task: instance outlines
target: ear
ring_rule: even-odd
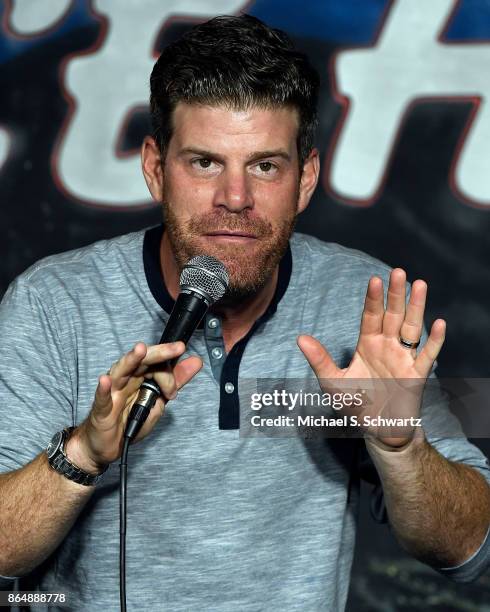
[[[141,157],[142,169],[146,183],[153,199],[158,202],[162,202],[163,196],[163,179],[164,181],[162,162],[162,157],[158,146],[155,140],[150,136],[146,136],[143,141],[141,151]]]
[[[318,149],[314,148],[310,153],[304,163],[300,182],[298,204],[297,214],[298,214],[304,211],[308,205],[317,185],[319,177],[320,166]]]

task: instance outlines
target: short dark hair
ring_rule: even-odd
[[[265,108],[291,107],[297,110],[299,115],[299,127],[297,141],[298,154],[301,169],[313,146],[318,121],[317,110],[319,76],[306,55],[295,49],[290,39],[283,31],[271,28],[253,16],[243,14],[239,16],[219,16],[193,27],[179,39],[165,48],[153,68],[150,80],[151,93],[150,104],[153,134],[161,152],[164,156],[172,135],[172,114],[178,102],[197,103],[215,106],[225,105],[237,110],[247,110],[254,106]]]

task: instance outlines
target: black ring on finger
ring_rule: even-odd
[[[406,340],[400,336],[399,341],[402,346],[406,348],[412,349],[416,349],[419,345],[420,344],[420,340],[419,340],[415,342],[411,342]]]

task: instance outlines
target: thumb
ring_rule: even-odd
[[[185,359],[178,363],[174,370],[174,374],[177,388],[179,391],[181,387],[188,383],[197,372],[199,372],[203,365],[202,360],[196,356],[192,356]]]
[[[99,376],[99,382],[95,393],[95,397],[93,405],[93,410],[94,416],[102,418],[107,416],[110,412],[112,408],[112,396],[111,391],[112,385],[112,381],[110,376],[106,374]]]
[[[297,339],[297,343],[300,349],[309,363],[315,374],[318,379],[338,378],[340,371],[329,353],[318,340],[312,336],[306,335],[300,335]]]

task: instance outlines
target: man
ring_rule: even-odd
[[[244,379],[308,377],[312,370],[320,380],[358,378],[427,378],[444,340],[444,321],[435,321],[429,337],[422,334],[426,284],[416,280],[406,309],[405,275],[361,253],[292,233],[295,218],[308,204],[319,178],[319,152],[313,147],[318,78],[305,57],[293,49],[285,35],[248,16],[217,18],[195,28],[163,52],[151,76],[151,108],[155,132],[142,143],[142,168],[152,197],[163,205],[164,225],[42,260],[12,283],[1,306],[0,324],[5,352],[0,370],[2,427],[0,442],[0,573],[6,578],[21,577],[21,588],[70,593],[74,609],[118,609],[118,468],[125,420],[144,376],[154,376],[163,393],[131,448],[128,493],[127,597],[129,608],[177,610],[343,610],[353,552],[359,485],[360,446],[357,440],[239,437],[239,390]],[[488,462],[465,438],[445,439],[437,435],[439,423],[449,418],[442,401],[424,407],[423,435],[366,437],[366,447],[381,479],[389,520],[400,542],[410,553],[459,580],[473,579],[487,563],[490,502]],[[178,292],[179,271],[190,257],[202,253],[215,256],[226,265],[231,278],[228,294],[207,316],[188,344],[189,354],[170,372],[161,362],[184,354],[184,344],[156,345]],[[64,446],[67,461],[82,470],[86,485],[70,480],[70,474],[51,467],[44,449],[52,434],[72,425]],[[383,283],[389,283],[386,312],[383,303]]]

